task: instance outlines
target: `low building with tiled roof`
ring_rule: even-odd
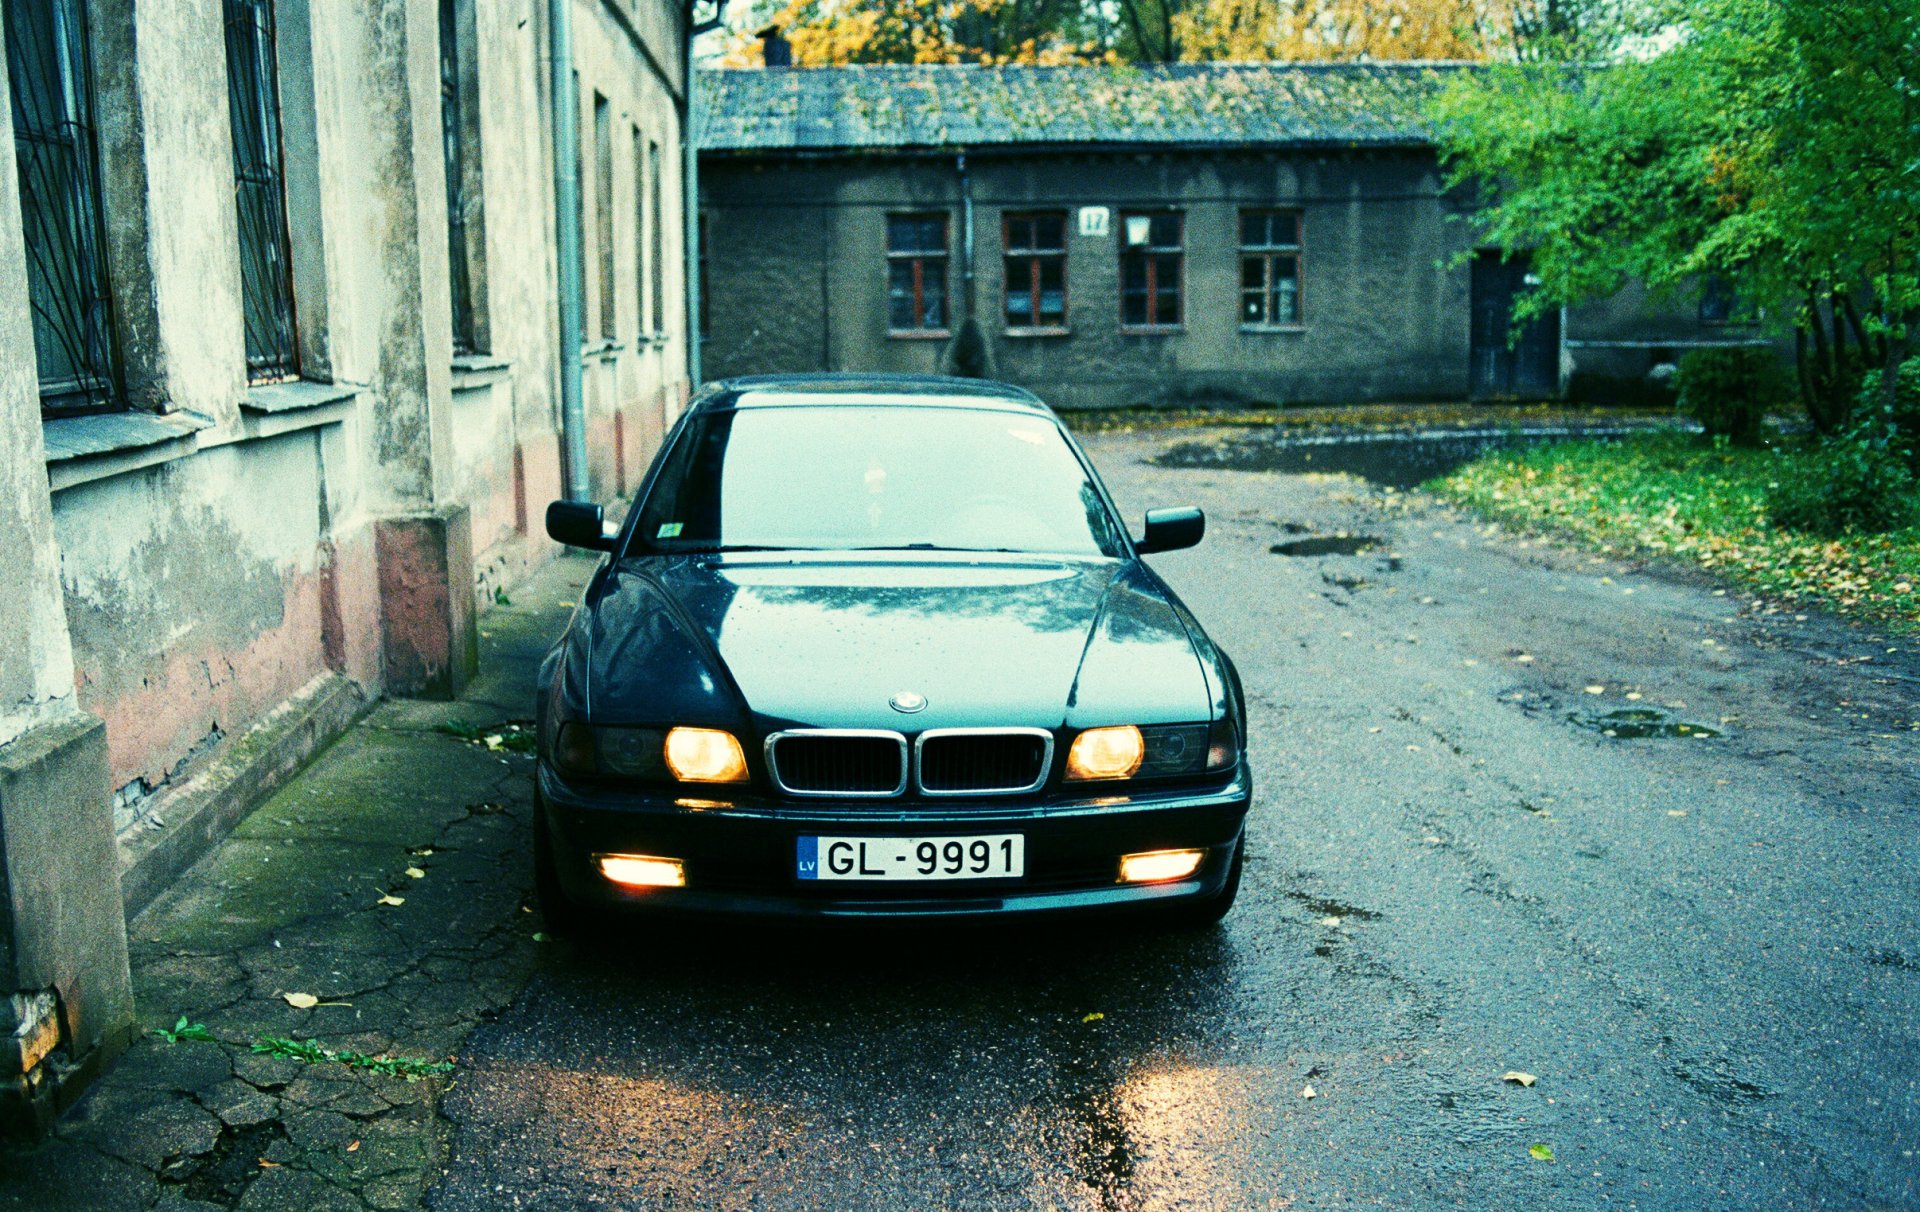
[[[1514,298],[1529,287],[1527,259],[1476,248],[1470,198],[1447,187],[1434,143],[1432,102],[1469,64],[1414,62],[1385,64],[1196,64],[1146,68],[918,65],[704,71],[698,95],[707,376],[786,370],[988,370],[1069,409],[1143,403],[1401,400],[1639,394],[1651,369],[1690,344],[1727,342],[1731,334],[1693,300],[1656,307],[1635,296],[1536,322],[1510,341]]]

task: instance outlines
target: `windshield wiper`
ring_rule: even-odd
[[[814,547],[773,545],[734,544],[704,544],[660,549],[664,554],[703,554],[757,552],[815,551],[824,549]]]

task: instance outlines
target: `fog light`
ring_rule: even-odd
[[[1070,780],[1096,780],[1129,778],[1138,770],[1143,760],[1145,749],[1140,729],[1132,725],[1087,729],[1076,737],[1070,749],[1066,766],[1066,778]]]
[[[599,855],[597,861],[600,871],[610,881],[630,887],[683,887],[686,883],[682,861],[676,859],[633,855]]]
[[[1150,883],[1180,879],[1191,875],[1197,868],[1206,852],[1200,849],[1150,852],[1126,855],[1120,860],[1120,881],[1124,883]]]
[[[676,778],[689,782],[740,782],[748,780],[748,772],[740,744],[729,732],[711,729],[676,727],[667,732],[664,748],[665,761]]]

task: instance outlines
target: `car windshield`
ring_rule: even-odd
[[[929,549],[1118,556],[1125,550],[1111,513],[1056,425],[1043,416],[927,405],[896,406],[823,405],[751,408],[715,412],[694,418],[680,436],[645,503],[636,535],[644,546],[665,551],[700,549]]]

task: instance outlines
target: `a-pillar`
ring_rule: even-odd
[[[76,706],[72,651],[65,614],[44,452],[10,109],[0,106],[0,182],[0,604],[0,851],[0,1129],[43,1126],[132,1035],[133,1005],[114,837],[104,725]],[[0,55],[0,96],[9,96],[5,58]]]

